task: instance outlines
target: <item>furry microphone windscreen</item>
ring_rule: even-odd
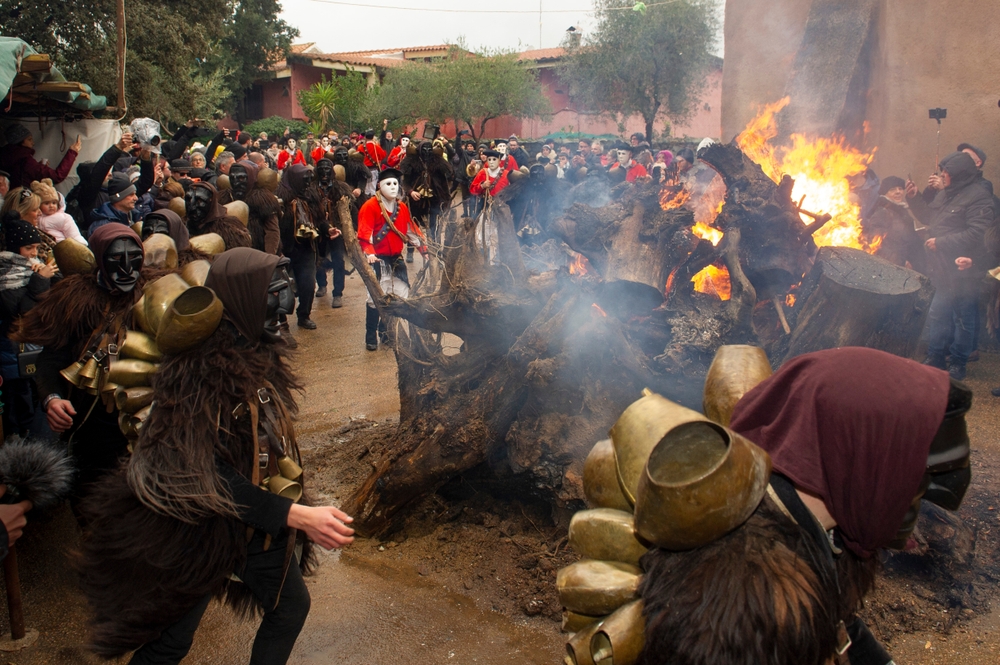
[[[29,441],[9,442],[0,448],[0,481],[8,487],[0,502],[11,503],[27,500],[31,502],[34,508],[46,508],[55,505],[63,499],[70,492],[74,471],[72,461],[66,452],[52,445]]]

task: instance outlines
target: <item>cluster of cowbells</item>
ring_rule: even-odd
[[[558,571],[557,588],[564,609],[563,630],[572,634],[567,644],[566,665],[631,665],[637,661],[646,639],[642,600],[637,596],[641,580],[640,557],[652,546],[674,551],[691,550],[712,542],[747,521],[766,493],[772,464],[766,452],[727,427],[735,404],[747,391],[772,373],[764,350],[749,346],[722,346],[717,353],[706,378],[702,415],[645,389],[643,397],[629,406],[610,430],[610,438],[597,443],[585,461],[583,483],[588,504],[593,508],[575,513],[569,527],[569,544],[583,559]]]

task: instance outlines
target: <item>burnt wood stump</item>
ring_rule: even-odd
[[[934,290],[928,278],[912,270],[898,266],[860,250],[841,247],[822,247],[818,252],[814,266],[803,282],[790,321],[793,327],[784,361],[808,352],[847,346],[870,347],[908,358],[914,354]]]

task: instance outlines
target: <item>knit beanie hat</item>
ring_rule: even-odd
[[[41,237],[39,233],[32,224],[19,219],[15,220],[7,220],[4,224],[4,230],[5,244],[8,251],[17,252],[21,247],[41,242]]]
[[[227,147],[227,151],[231,152],[237,160],[241,159],[245,156],[247,152],[246,148],[242,145],[238,143],[235,143]]]
[[[5,138],[8,145],[18,145],[23,141],[30,136],[30,132],[27,128],[20,124],[12,124],[5,129]]]
[[[886,195],[890,190],[896,188],[896,187],[905,188],[905,182],[902,178],[895,176],[889,176],[882,180],[879,189],[879,194],[882,196]]]
[[[108,188],[109,199],[111,203],[116,203],[136,192],[136,188],[131,182],[129,176],[123,173],[114,173],[109,181]]]

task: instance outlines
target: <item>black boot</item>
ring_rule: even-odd
[[[377,309],[371,306],[366,306],[366,324],[365,341],[366,349],[370,351],[375,351],[378,347],[378,326],[380,317]]]

